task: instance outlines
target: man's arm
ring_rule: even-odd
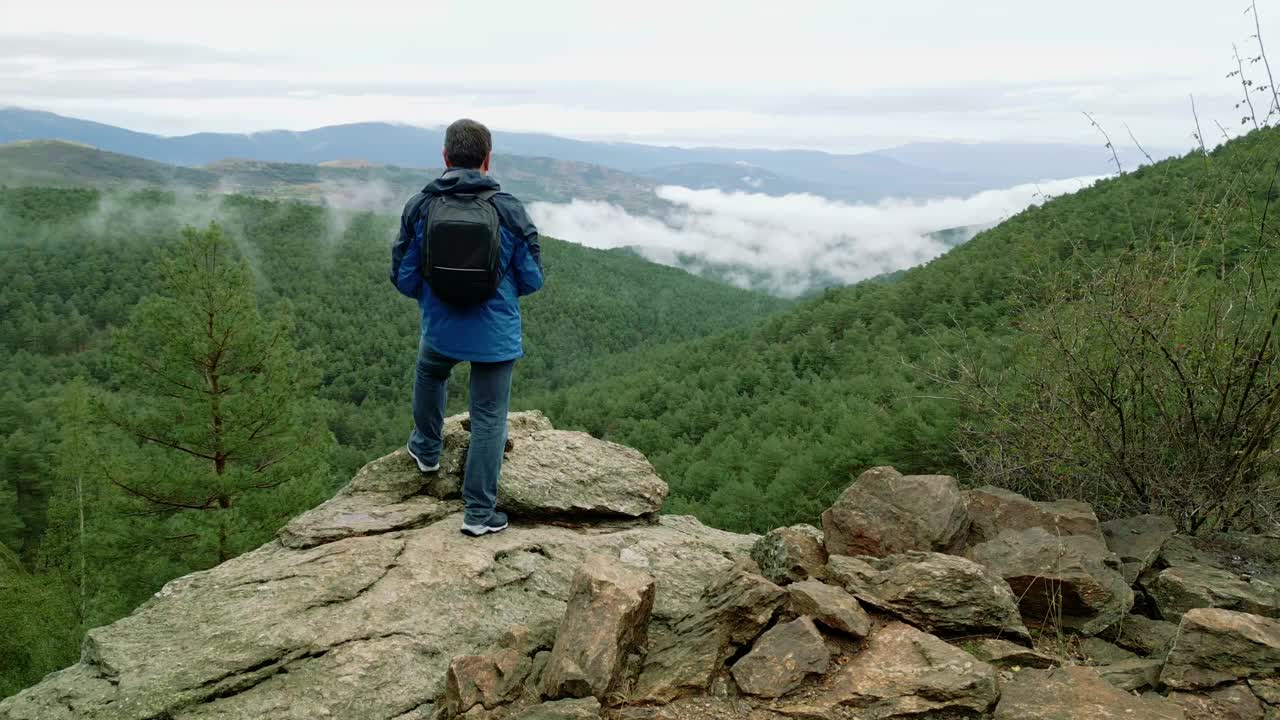
[[[512,271],[516,283],[518,295],[523,296],[537,291],[543,286],[544,278],[539,237],[537,229],[528,217],[523,205],[511,195],[503,193],[493,197],[503,224],[514,236],[514,250],[512,264]]]
[[[421,239],[420,235],[421,223],[418,210],[422,197],[421,194],[414,196],[406,205],[403,212],[398,236],[392,247],[392,258],[390,280],[399,292],[414,299],[420,298],[422,287],[422,277],[419,269],[421,261]]]

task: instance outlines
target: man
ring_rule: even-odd
[[[543,283],[538,234],[520,202],[489,176],[492,142],[489,130],[478,122],[463,118],[447,127],[443,152],[445,172],[408,201],[404,209],[399,235],[392,249],[391,281],[402,294],[417,299],[421,310],[421,333],[413,395],[414,426],[407,449],[423,473],[438,472],[449,375],[456,364],[469,361],[471,435],[463,486],[465,509],[462,532],[474,537],[506,529],[508,518],[495,507],[506,436],[506,423],[514,361],[523,356],[519,297],[538,291]]]

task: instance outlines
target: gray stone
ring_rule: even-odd
[[[1280,675],[1280,622],[1259,616],[1228,610],[1199,608],[1188,611],[1184,616],[1161,675],[1161,682],[1174,689],[1200,689],[1248,678],[1270,678]]]
[[[1157,697],[1138,697],[1108,683],[1093,667],[1073,666],[1048,670],[1028,670],[1018,673],[1005,685],[994,715],[994,720],[1186,720],[1183,711],[1177,705]]]
[[[1030,637],[1020,615],[1016,598],[1005,580],[975,562],[957,556],[923,552],[911,552],[879,559],[868,557],[855,558],[833,557],[828,566],[829,581],[839,582],[862,603],[893,615],[927,631],[946,636],[981,634],[1003,635],[1025,640]]]
[[[1142,574],[1154,564],[1164,543],[1176,533],[1176,525],[1170,517],[1159,515],[1142,515],[1108,521],[1100,524],[1108,547],[1120,559],[1126,580],[1132,585]]]
[[[795,583],[787,587],[790,598],[792,610],[799,615],[807,615],[828,628],[859,638],[865,637],[871,630],[871,619],[859,604],[856,598],[844,590],[815,580],[808,580]]]
[[[1105,665],[1138,658],[1136,654],[1100,638],[1092,637],[1082,639],[1078,646],[1078,653],[1086,661],[1082,664],[1093,665]]]
[[[1133,657],[1095,668],[1101,676],[1114,686],[1126,691],[1137,691],[1154,687],[1157,685],[1163,661],[1159,659]]]
[[[581,699],[568,699],[542,703],[525,709],[513,716],[510,720],[593,720],[600,717],[601,703],[593,697]]]
[[[508,437],[513,441],[513,449],[505,455],[498,497],[499,509],[521,517],[650,517],[661,511],[668,488],[644,456],[636,450],[594,438],[585,433],[556,431],[540,412],[510,413],[508,421]],[[462,415],[447,419],[444,428],[444,449],[439,473],[425,477],[423,491],[440,498],[459,497],[470,434],[466,429],[467,417]],[[403,449],[394,454],[407,464],[413,463]]]
[[[1248,684],[1251,689],[1258,698],[1269,705],[1280,706],[1280,677],[1268,678],[1255,677],[1248,680]]]
[[[810,579],[822,579],[828,556],[824,545],[821,531],[809,525],[802,524],[772,530],[762,536],[752,549],[752,557],[759,566],[762,575],[779,585]]]
[[[1188,720],[1264,720],[1264,708],[1248,687],[1242,684],[1236,684],[1210,690],[1201,693],[1173,692],[1168,695],[1169,699],[1182,707]]]
[[[827,552],[833,555],[867,555],[879,557],[916,550],[955,553],[963,548],[970,524],[963,496],[956,480],[949,476],[903,476],[891,467],[877,467],[863,473],[821,517]]]
[[[700,606],[676,622],[672,630],[652,643],[632,697],[632,701],[665,703],[682,696],[705,690],[736,650],[749,644],[767,627],[787,598],[786,592],[763,577],[736,567],[715,579],[707,588]]]
[[[1153,567],[1139,580],[1164,619],[1176,622],[1186,611],[1196,607],[1229,609],[1280,619],[1280,540],[1259,535],[1220,535],[1208,537],[1174,537],[1165,542]]]
[[[1088,535],[1053,535],[1042,528],[1035,527],[1020,531],[1004,531],[993,540],[973,546],[969,552],[970,557],[1004,579],[1018,599],[1023,617],[1047,627],[1060,623],[1063,628],[1087,635],[1098,634],[1121,621],[1133,606],[1134,594],[1118,570],[1118,561],[1101,540]]]
[[[1097,516],[1088,504],[1074,500],[1059,500],[1051,502],[1036,502],[1010,490],[987,485],[964,493],[971,521],[970,543],[975,544],[992,540],[1003,531],[1012,530],[1019,531],[1034,527],[1043,529],[1053,535],[1086,535],[1103,540]]]
[[[810,618],[801,616],[793,621],[776,625],[757,639],[750,651],[732,666],[731,674],[741,690],[747,694],[776,699],[797,688],[810,675],[825,673],[829,666],[830,654],[821,635]]]
[[[647,639],[647,630],[655,594],[655,581],[648,573],[619,563],[615,556],[594,554],[587,557],[577,571],[571,584],[568,605],[542,678],[543,694],[551,699],[593,697],[603,701],[618,688],[627,656],[642,649]]]
[[[1062,664],[1059,659],[1039,651],[997,638],[983,638],[963,645],[976,657],[995,666],[1005,668],[1031,668],[1044,669],[1054,667]]]
[[[1119,646],[1143,656],[1164,655],[1177,632],[1179,625],[1167,621],[1155,620],[1136,614],[1131,614],[1126,616],[1115,626],[1107,631],[1104,637]]]
[[[951,646],[936,637],[896,621],[876,630],[869,639],[866,648],[852,658],[849,663],[825,681],[822,702],[827,705],[841,705],[859,708],[861,718],[878,719],[925,715],[947,711],[986,712],[998,697],[995,669],[966,652]]]
[[[561,621],[574,574],[587,555],[598,552],[644,558],[656,582],[653,619],[662,628],[701,607],[708,578],[723,574],[748,553],[756,538],[709,529],[688,517],[663,516],[655,523],[642,521],[565,525],[514,524],[507,532],[474,540],[458,533],[461,515],[456,513],[420,527],[357,529],[324,536],[305,534],[307,548],[274,541],[211,569],[171,581],[132,615],[88,633],[81,662],[0,703],[0,720],[139,720],[162,717],[180,720],[269,717],[275,720],[312,720],[317,717],[418,717],[444,694],[447,671],[453,658],[489,653],[512,624],[539,627]],[[422,476],[393,457],[367,466],[353,491],[391,505],[373,507],[392,517],[414,495],[403,495]],[[770,583],[778,605],[784,593]]]

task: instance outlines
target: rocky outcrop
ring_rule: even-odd
[[[88,633],[81,662],[0,704],[0,720],[235,720],[333,717],[378,720],[613,720],[979,718],[1070,719],[1278,718],[1280,707],[1280,623],[1257,614],[1195,607],[1181,610],[1180,625],[1126,613],[1130,596],[1116,557],[1091,530],[1090,511],[1076,503],[1038,503],[991,489],[972,492],[967,506],[949,477],[899,475],[887,468],[865,473],[826,518],[832,532],[792,526],[758,538],[714,531],[689,518],[655,516],[666,489],[634,451],[553,429],[539,413],[512,414],[509,473],[502,485],[505,507],[521,509],[507,533],[475,539],[460,535],[456,487],[467,440],[465,419],[450,418],[441,475],[423,475],[398,452],[369,464],[332,500],[286,525],[275,541],[208,571],[176,579],[130,617]],[[1139,583],[1152,590],[1207,566],[1245,580],[1267,578],[1280,551],[1265,537],[1186,540],[1167,537]],[[1142,520],[1111,526],[1107,538],[1126,559],[1156,545]],[[960,551],[972,513],[978,539],[1004,524],[994,537],[968,547],[972,560],[937,550]],[[825,553],[832,541],[846,551],[865,543],[884,556]],[[1032,650],[1026,621],[1043,629]],[[1139,612],[1159,613],[1159,602],[1144,601]]]
[[[509,664],[491,654],[510,626],[554,627],[564,614],[575,573],[588,554],[603,553],[644,570],[655,579],[651,632],[666,627],[699,608],[707,582],[745,558],[756,538],[716,531],[685,517],[650,518],[666,491],[635,451],[540,429],[515,437],[514,455],[527,454],[504,471],[503,488],[541,457],[549,462],[603,463],[558,474],[560,481],[596,494],[597,500],[543,506],[538,518],[563,511],[573,523],[543,524],[516,516],[510,531],[473,540],[457,532],[461,519],[455,502],[420,494],[426,481],[399,452],[370,464],[335,499],[289,524],[277,540],[214,568],[173,580],[131,616],[88,633],[81,662],[0,703],[2,720],[273,718],[287,720],[321,717],[426,718],[445,700],[447,677],[455,658],[488,655],[493,677]],[[605,488],[614,483],[599,468],[621,468],[650,493],[628,489],[615,498],[588,480],[596,476]],[[485,680],[483,667],[472,675],[480,697],[506,697],[500,683]],[[589,524],[577,509],[615,508]],[[550,479],[551,464],[530,477]]]
[[[863,603],[893,615],[930,632],[950,636],[990,633],[1026,640],[1030,636],[1020,616],[1016,598],[1005,581],[979,564],[961,557],[936,553],[913,552],[880,559],[868,557],[856,558],[838,556],[830,559],[828,574],[832,581],[840,583]]]
[[[1018,673],[1004,687],[994,715],[995,720],[1186,720],[1181,707],[1162,698],[1138,697],[1111,685],[1092,668],[1077,666],[1046,670],[1029,670]]]
[[[655,581],[649,573],[619,563],[616,558],[603,554],[593,554],[584,561],[573,578],[567,608],[542,677],[543,694],[550,698],[581,698],[591,696],[604,701],[619,686],[627,656],[641,652],[647,640],[647,630],[654,601]]]
[[[789,527],[774,529],[763,535],[756,543],[751,552],[752,559],[759,565],[762,575],[778,585],[807,580],[811,578],[822,579],[828,557],[821,531],[809,525],[800,524]]]
[[[1035,527],[1021,531],[1011,530],[1000,533],[995,539],[972,547],[968,555],[1008,583],[1019,602],[1023,616],[1038,624],[1054,624],[1088,635],[1099,633],[1118,623],[1133,606],[1134,594],[1119,572],[1118,561],[1101,540],[1088,535],[1054,535],[1042,528]]]
[[[1185,614],[1161,675],[1162,683],[1175,689],[1201,689],[1249,678],[1272,678],[1280,675],[1280,622],[1247,613],[1216,609],[1192,609]]]
[[[891,467],[877,467],[863,473],[821,517],[827,552],[833,555],[866,555],[879,557],[916,550],[923,551],[957,552],[964,546],[970,523],[963,496],[956,479],[949,476],[903,476]]]
[[[970,543],[975,544],[992,540],[1003,531],[1010,530],[1019,531],[1031,528],[1041,528],[1053,535],[1085,535],[1103,540],[1098,519],[1088,504],[1074,500],[1059,500],[1051,502],[1036,502],[1012,491],[992,486],[986,486],[965,492],[965,497],[972,523]]]

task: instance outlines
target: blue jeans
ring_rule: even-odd
[[[466,461],[463,489],[465,523],[478,524],[487,520],[496,508],[498,483],[502,465],[506,435],[506,425],[514,361],[491,363],[472,362],[470,380],[470,443]],[[437,353],[428,346],[424,338],[420,343],[415,376],[413,407],[415,427],[410,436],[409,447],[427,465],[438,463],[443,445],[443,420],[447,402],[447,383],[452,370],[460,361]]]

